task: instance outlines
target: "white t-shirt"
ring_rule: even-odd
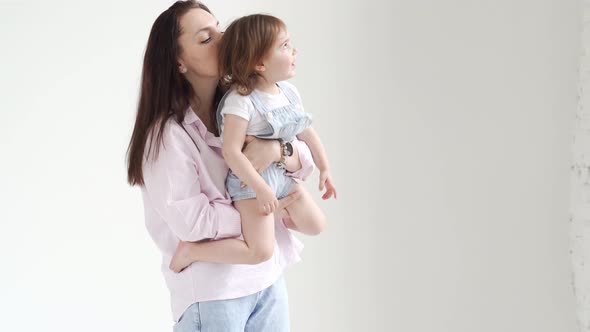
[[[224,102],[221,112],[222,118],[223,119],[226,114],[231,114],[239,116],[249,121],[246,133],[247,135],[251,135],[265,129],[268,124],[266,120],[262,116],[258,110],[256,110],[249,96],[242,96],[235,89],[230,91]],[[289,101],[283,92],[279,88],[280,94],[272,94],[258,90],[256,90],[263,104],[270,109],[276,108],[288,105]],[[290,87],[301,100],[301,96],[295,86],[285,81],[284,83]],[[223,120],[222,119],[221,127],[223,132]],[[304,111],[302,107],[300,111]]]

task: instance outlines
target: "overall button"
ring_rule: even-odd
[[[266,113],[266,117],[269,121],[270,120],[273,118],[273,114],[271,112],[267,112],[269,113]]]

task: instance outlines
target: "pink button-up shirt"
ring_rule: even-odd
[[[168,268],[171,259],[180,240],[193,241],[241,236],[241,224],[239,212],[234,208],[225,187],[225,179],[229,169],[221,154],[221,139],[208,132],[205,126],[189,107],[183,123],[190,137],[175,120],[170,120],[167,124],[163,135],[164,143],[160,148],[157,159],[144,163],[143,174],[145,184],[142,188],[146,227],[150,235],[163,255],[161,269],[170,292],[173,318],[176,322],[188,306],[196,302],[237,298],[258,292],[273,284],[282,274],[286,267],[300,260],[299,254],[303,246],[277,218],[275,225],[276,242],[273,258],[258,265],[237,265],[195,262],[180,273],[175,273]],[[314,167],[310,151],[303,142],[295,141],[302,165],[301,169],[291,176],[303,179],[312,173]]]

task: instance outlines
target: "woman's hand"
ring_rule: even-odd
[[[279,202],[272,189],[266,184],[261,190],[256,191],[256,199],[258,204],[258,208],[260,212],[264,215],[268,215],[274,212],[279,206]]]
[[[253,136],[246,136],[245,141],[246,145],[242,152],[251,163],[258,173],[262,173],[267,168],[274,162],[279,162],[281,157],[280,144],[277,140],[270,140],[260,139]]]

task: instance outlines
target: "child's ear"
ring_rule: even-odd
[[[255,70],[258,72],[264,72],[265,70],[265,66],[262,64],[255,66]]]

